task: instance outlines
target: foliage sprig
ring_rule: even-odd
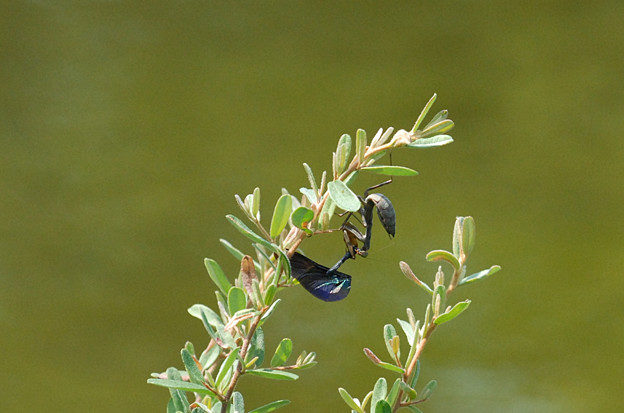
[[[266,352],[263,327],[282,300],[277,297],[283,288],[299,285],[291,274],[290,258],[305,239],[336,231],[329,226],[337,210],[356,213],[361,207],[361,200],[350,188],[361,172],[395,176],[412,176],[419,173],[409,167],[375,164],[392,150],[403,147],[418,149],[445,145],[454,141],[447,133],[454,125],[446,110],[438,112],[424,127],[420,127],[436,98],[435,93],[421,112],[411,130],[380,129],[368,143],[366,131],[359,129],[355,134],[355,144],[349,134],[342,135],[332,156],[332,173],[322,172],[319,183],[309,164],[303,164],[310,185],[300,188],[301,198],[295,197],[284,189],[275,205],[269,227],[261,220],[259,187],[245,197],[235,196],[236,201],[251,226],[230,213],[225,217],[251,244],[245,253],[225,239],[220,240],[225,249],[241,264],[239,273],[233,283],[214,259],[206,258],[204,262],[209,276],[217,287],[215,309],[196,303],[187,311],[201,321],[208,335],[208,343],[203,351],[196,352],[194,345],[188,341],[181,351],[183,370],[171,367],[164,372],[152,374],[149,383],[168,388],[171,393],[166,412],[201,413],[263,413],[275,410],[288,404],[289,400],[276,400],[250,410],[245,407],[243,395],[235,390],[243,374],[277,380],[297,380],[299,371],[316,365],[316,353],[303,350],[292,362],[293,341],[284,337],[270,356]],[[400,353],[400,338],[391,324],[384,326],[384,338],[391,362],[384,362],[369,349],[364,350],[367,357],[377,365],[400,376],[388,391],[385,379],[378,379],[374,389],[360,403],[341,388],[339,393],[352,410],[362,413],[369,401],[375,412],[393,411],[400,407],[414,408],[415,404],[428,398],[436,383],[428,384],[419,394],[414,390],[419,368],[419,356],[435,327],[454,318],[468,306],[469,300],[445,308],[447,295],[458,286],[480,280],[497,271],[495,267],[465,277],[465,262],[474,242],[474,222],[467,216],[456,228],[452,252],[432,251],[427,257],[432,261],[447,261],[455,268],[450,283],[445,287],[444,276],[440,268],[431,287],[417,278],[404,262],[400,267],[406,275],[431,296],[423,322],[415,321],[412,310],[407,309],[408,321],[398,320],[410,345],[410,350],[403,362]],[[187,392],[193,395],[192,402],[187,399]]]

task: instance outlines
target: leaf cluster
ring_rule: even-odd
[[[203,351],[196,352],[193,344],[189,342],[180,350],[183,369],[171,367],[161,373],[154,373],[147,382],[170,389],[170,399],[167,406],[168,413],[242,413],[246,410],[243,395],[235,389],[242,375],[279,380],[297,380],[297,371],[316,365],[316,353],[303,351],[292,361],[293,341],[284,337],[268,359],[265,354],[264,326],[282,299],[276,297],[282,289],[298,285],[291,272],[290,258],[305,239],[335,231],[330,224],[337,211],[357,212],[362,206],[361,199],[350,188],[361,171],[392,176],[413,176],[419,173],[409,167],[375,164],[393,149],[403,147],[415,149],[441,146],[454,141],[447,133],[454,125],[446,110],[439,112],[420,130],[420,126],[436,98],[435,94],[424,108],[411,130],[380,129],[369,142],[365,131],[359,128],[353,140],[348,134],[342,135],[332,156],[331,173],[323,171],[318,182],[309,164],[303,163],[309,186],[300,188],[301,199],[284,189],[275,203],[269,226],[265,225],[260,214],[261,194],[259,187],[244,197],[234,196],[247,222],[230,213],[225,218],[251,243],[245,252],[224,239],[220,240],[225,249],[241,264],[238,277],[228,277],[216,260],[206,258],[204,263],[210,278],[216,286],[216,309],[197,303],[187,310],[204,325],[209,341]],[[445,309],[446,297],[455,287],[482,279],[498,270],[494,267],[466,277],[464,263],[474,241],[474,223],[469,216],[457,231],[461,239],[456,250],[454,241],[453,253],[433,250],[428,257],[433,261],[448,261],[455,270],[449,287],[444,287],[444,277],[440,269],[432,287],[419,280],[405,263],[401,263],[402,270],[410,279],[430,294],[432,300],[422,323],[416,322],[409,308],[407,321],[398,320],[410,346],[406,359],[401,360],[399,335],[391,324],[384,326],[384,340],[390,356],[390,362],[383,362],[367,348],[364,352],[375,364],[400,376],[389,389],[382,377],[361,404],[341,388],[340,394],[352,410],[362,413],[369,400],[375,412],[386,412],[398,405],[416,409],[413,405],[427,399],[436,385],[433,380],[418,393],[414,390],[418,376],[419,356],[426,340],[436,326],[454,318],[468,306],[469,300]],[[289,400],[277,400],[247,411],[254,413],[270,412],[288,404]],[[186,394],[193,394],[193,399],[189,401]]]
[[[472,302],[468,300],[459,301],[453,305],[447,305],[450,293],[457,287],[484,279],[501,269],[496,265],[466,277],[466,262],[473,249],[475,241],[475,225],[473,217],[456,217],[453,235],[453,252],[442,250],[434,250],[427,254],[426,259],[431,262],[444,261],[451,265],[453,272],[450,282],[445,282],[445,275],[440,265],[431,286],[418,278],[407,263],[401,262],[400,267],[405,276],[428,295],[430,301],[427,305],[422,320],[416,320],[412,308],[406,308],[407,320],[397,318],[397,322],[401,329],[409,346],[406,357],[401,357],[401,339],[393,324],[385,324],[383,331],[383,338],[387,352],[390,357],[389,361],[384,361],[368,348],[363,349],[366,357],[378,367],[398,375],[388,391],[385,377],[379,378],[374,387],[361,401],[353,397],[343,388],[339,388],[340,395],[353,412],[364,413],[370,401],[370,413],[391,413],[403,408],[413,412],[422,412],[416,405],[426,401],[432,394],[437,384],[436,380],[431,380],[418,392],[416,388],[420,370],[420,356],[433,332],[437,327],[454,319],[467,309]]]

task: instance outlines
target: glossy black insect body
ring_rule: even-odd
[[[317,263],[301,254],[295,252],[290,261],[292,272],[292,276],[309,292],[314,296],[326,302],[338,301],[346,298],[350,291],[351,283],[351,276],[337,271],[333,267],[330,269],[322,265]]]
[[[376,207],[379,220],[387,233],[392,237],[394,237],[396,229],[396,214],[393,206],[389,199],[384,195],[379,193],[375,193],[367,196],[364,200],[365,204],[361,212],[364,219],[364,224],[366,227],[366,233],[363,242],[364,243],[362,250],[367,251],[370,249],[370,245],[372,233],[371,231],[373,222],[372,213],[374,207]]]
[[[375,189],[393,182],[389,180],[368,188],[360,199],[362,203],[359,213],[362,218],[361,222],[365,229],[365,233],[363,233],[352,223],[348,220],[354,215],[351,212],[341,227],[343,232],[344,240],[347,250],[345,254],[329,271],[335,271],[348,259],[354,259],[358,255],[366,257],[370,248],[372,234],[373,216],[373,211],[376,207],[378,217],[385,231],[393,238],[396,231],[396,215],[395,210],[391,202],[385,195],[379,193],[367,194],[370,190]],[[359,245],[360,241],[362,244],[361,248]]]

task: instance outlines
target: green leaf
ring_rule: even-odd
[[[330,196],[337,206],[346,211],[356,212],[360,210],[361,204],[359,199],[355,193],[350,189],[341,181],[337,180],[328,183],[328,188]]]
[[[286,371],[280,370],[276,370],[266,368],[262,369],[258,369],[248,370],[245,373],[258,376],[272,379],[281,380],[293,381],[298,379],[298,375]]]
[[[380,128],[373,138],[371,142],[371,147],[378,147],[384,144],[389,138],[394,130],[394,128],[393,127],[389,127],[385,132],[383,129],[384,128]]]
[[[429,126],[422,131],[421,136],[422,138],[426,138],[439,135],[449,131],[454,127],[454,122],[449,119],[445,119]]]
[[[253,192],[253,196],[251,208],[251,214],[259,220],[260,218],[259,207],[260,209],[260,188],[256,187]]]
[[[232,395],[232,402],[231,406],[232,410],[232,413],[244,413],[244,400],[242,394],[239,392],[234,392]]]
[[[466,277],[460,281],[459,285],[463,285],[472,283],[486,278],[501,270],[501,266],[495,265],[487,269],[481,271]]]
[[[413,345],[415,334],[415,332],[411,324],[408,322],[397,318],[397,321],[405,334],[410,345],[410,346]]]
[[[315,191],[311,189],[302,187],[298,190],[310,201],[310,203],[314,205],[314,204],[318,203],[318,199]]]
[[[180,380],[163,379],[159,379],[151,378],[146,381],[150,384],[154,384],[160,386],[183,391],[189,392],[193,392],[206,395],[215,396],[215,394],[202,385]]]
[[[216,382],[217,386],[221,387],[221,384],[228,374],[230,370],[236,361],[236,359],[240,350],[239,348],[234,348],[228,355],[223,362],[219,368],[219,372],[217,374]]]
[[[251,340],[249,349],[246,356],[245,362],[247,363],[255,357],[257,357],[256,365],[258,366],[262,364],[264,360],[265,353],[264,334],[262,328],[258,327],[255,332]]]
[[[291,220],[294,226],[301,229],[307,233],[312,235],[312,231],[308,227],[309,222],[314,218],[314,212],[309,208],[302,206],[293,211],[291,215]]]
[[[312,189],[315,193],[318,193],[318,186],[311,168],[307,163],[303,163],[303,166],[307,175],[310,185]]]
[[[387,383],[384,377],[380,377],[377,381],[374,387],[372,396],[371,403],[370,413],[374,413],[378,402],[384,400],[387,394]]]
[[[441,309],[445,308],[446,302],[446,287],[444,284],[440,284],[435,288],[434,293],[434,298],[431,303],[435,303],[436,299],[438,299],[440,302],[439,308]],[[439,296],[439,298],[436,298],[436,296]]]
[[[435,380],[431,380],[431,381],[427,383],[421,392],[421,400],[425,401],[426,400],[430,398],[437,385],[437,381]]]
[[[228,252],[238,261],[240,262],[246,254],[245,254],[241,251],[235,247],[228,241],[224,239],[220,239],[221,244],[225,247]],[[260,273],[261,269],[259,263],[254,262],[255,268],[257,273]]]
[[[205,258],[204,263],[207,270],[211,279],[222,292],[227,295],[230,288],[232,287],[230,283],[218,263],[214,260],[209,258]]]
[[[391,358],[394,358],[394,354],[393,349],[391,343],[393,337],[397,335],[394,326],[390,324],[386,324],[383,331],[384,341],[386,345],[387,351]]]
[[[425,129],[439,122],[448,118],[448,110],[443,110],[439,112],[438,112],[424,128]]]
[[[176,413],[182,410],[178,410],[175,406],[175,403],[173,398],[170,398],[167,404],[167,413]],[[175,391],[177,391],[176,389]]]
[[[409,405],[406,407],[414,413],[423,413],[422,410],[421,410],[414,405]]]
[[[192,354],[186,349],[181,349],[181,357],[186,370],[189,375],[189,378],[191,382],[198,384],[204,383],[204,379],[201,370]]]
[[[413,133],[415,133],[422,122],[428,113],[430,109],[434,103],[437,97],[437,93],[434,93],[421,112],[416,121],[411,131]]]
[[[346,177],[343,182],[349,187],[355,180],[359,174],[360,171],[359,170],[355,170]]]
[[[247,297],[243,289],[236,287],[232,287],[228,294],[228,307],[230,314],[234,315],[237,312],[246,308],[247,304]]]
[[[262,406],[251,411],[248,413],[268,413],[273,411],[290,403],[290,401],[288,400],[277,400]]]
[[[210,336],[218,345],[223,347],[225,345],[224,344],[213,327],[211,326],[210,321],[208,318],[208,312],[203,311],[203,308],[200,313],[201,315],[202,322],[206,330]],[[220,325],[216,327],[217,329],[221,328],[222,331],[222,325]]]
[[[327,230],[329,227],[329,223],[334,212],[336,205],[330,196],[326,201],[319,215],[319,225],[322,230]]]
[[[464,218],[462,225],[462,249],[465,255],[469,255],[472,251],[474,247],[476,234],[475,231],[475,226],[474,219],[469,216]]]
[[[390,405],[385,400],[381,400],[376,404],[375,409],[375,413],[392,413],[392,409]]]
[[[435,325],[440,325],[453,319],[463,312],[463,311],[467,309],[471,302],[470,300],[467,300],[456,303],[451,309],[444,313],[439,315],[434,321]]]
[[[460,264],[457,258],[451,253],[445,250],[434,250],[429,252],[426,256],[427,261],[432,262],[445,261],[451,264],[456,271],[460,269]]]
[[[252,282],[252,290],[254,299],[257,304],[259,309],[264,308],[265,305],[263,296],[258,279],[253,279]]]
[[[168,404],[168,410],[170,405],[174,406],[175,411],[188,412],[190,406],[186,395],[184,391],[172,386],[164,386],[169,387],[169,391],[171,399],[171,404]],[[180,373],[176,368],[171,367],[166,370],[167,376],[169,381],[183,381]],[[162,383],[151,383],[153,384],[162,385]],[[150,382],[148,379],[148,383]]]
[[[238,354],[240,350],[239,348],[234,348],[226,358],[223,362],[219,369],[218,373],[216,377],[216,383],[218,387],[221,387],[221,384],[226,376],[227,376],[229,371],[232,367],[237,359]]]
[[[420,138],[415,140],[406,146],[412,148],[425,148],[443,146],[449,144],[453,142],[453,138],[448,135],[438,135],[433,137],[425,138]]]
[[[288,338],[284,338],[277,347],[273,357],[270,363],[270,367],[276,367],[283,366],[291,355],[293,346],[292,340]]]
[[[274,298],[277,291],[277,286],[274,284],[272,284],[267,287],[265,294],[265,303],[266,305],[270,305],[273,301]]]
[[[393,384],[385,400],[392,406],[395,405],[399,392],[400,388],[401,378],[397,378]]]
[[[417,398],[417,394],[416,390],[411,387],[402,381],[400,381],[400,387],[403,392],[408,396],[409,400],[414,400]]]
[[[338,389],[340,395],[347,405],[352,409],[359,413],[363,413],[363,411],[360,406],[356,403],[352,396],[343,388],[342,387]]]
[[[275,206],[273,215],[271,223],[270,232],[271,237],[275,239],[284,229],[288,223],[288,220],[292,211],[292,196],[284,194],[280,197],[277,202]]]
[[[364,160],[367,143],[367,136],[366,131],[362,129],[358,129],[356,133],[356,155],[360,164]]]
[[[459,258],[461,253],[462,235],[462,223],[464,219],[463,217],[456,217],[456,220],[454,224],[453,235],[453,243],[452,241],[453,249],[453,255]]]
[[[381,362],[375,364],[378,365],[378,366],[387,370],[391,371],[395,373],[403,374],[405,373],[405,369],[397,366],[393,364],[387,362],[379,361]]]
[[[349,159],[348,159],[351,151],[352,141],[351,137],[347,134],[343,134],[339,140],[336,151],[335,156],[335,160],[334,169],[337,175],[341,174],[345,169],[348,163]]]
[[[217,359],[221,351],[219,346],[214,345],[208,349],[204,350],[204,351],[200,356],[199,361],[203,369],[206,369],[212,366]]]
[[[202,313],[205,313],[206,318],[210,325],[215,327],[219,326],[225,326],[221,318],[218,314],[208,307],[202,304],[195,304],[187,310],[189,314],[198,319],[203,320]]]
[[[372,399],[373,392],[372,390],[368,392],[362,401],[361,405],[363,410],[364,410],[370,401],[371,397]]]
[[[254,232],[248,227],[238,218],[233,215],[229,214],[225,217],[237,230],[245,236],[252,241],[272,250],[275,245],[268,241]]]
[[[367,166],[360,169],[378,174],[396,176],[413,176],[418,175],[418,172],[412,169],[406,167],[398,166],[392,166],[382,165],[378,166]]]
[[[414,274],[409,266],[406,262],[402,261],[400,263],[400,268],[406,277],[411,281],[415,283],[425,291],[432,296],[433,292],[431,287],[422,281]]]
[[[419,377],[420,371],[420,360],[417,360],[416,365],[416,367],[414,373],[413,373],[409,383],[410,387],[414,388],[415,387]]]
[[[256,243],[261,245],[266,248],[278,254],[280,258],[278,259],[287,264],[283,267],[286,271],[287,275],[290,276],[290,267],[288,258],[284,252],[275,244],[266,240],[253,232],[239,219],[232,215],[226,215],[226,217],[231,224],[240,232],[248,238]]]

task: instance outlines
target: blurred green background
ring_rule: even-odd
[[[624,359],[622,224],[624,77],[623,2],[329,2],[223,2],[3,1],[1,46],[0,181],[2,189],[0,258],[1,412],[17,412],[35,408],[51,412],[165,411],[168,391],[145,383],[150,373],[181,364],[178,351],[189,339],[199,348],[208,340],[201,324],[185,312],[195,302],[214,304],[214,293],[201,259],[215,257],[233,277],[239,266],[217,241],[223,237],[242,247],[246,242],[223,218],[228,212],[242,216],[233,199],[261,186],[266,220],[283,186],[294,194],[307,182],[301,163],[308,162],[317,174],[331,167],[331,154],[340,135],[364,127],[371,137],[379,127],[409,128],[432,93],[440,95],[431,113],[447,108],[456,124],[453,144],[439,149],[394,151],[393,162],[420,170],[420,177],[398,179],[384,190],[397,207],[398,234],[393,241],[377,232],[369,258],[347,262],[343,269],[354,276],[352,292],[343,303],[322,303],[298,288],[282,292],[283,305],[266,328],[267,346],[273,348],[284,335],[293,338],[296,350],[316,351],[320,364],[291,383],[244,377],[240,385],[249,409],[278,398],[291,398],[290,412],[347,411],[336,390],[340,385],[361,398],[381,373],[361,353],[365,345],[383,355],[382,325],[402,316],[407,305],[422,313],[427,298],[404,278],[396,264],[403,259],[428,281],[437,268],[423,259],[430,249],[449,248],[455,215],[473,215],[477,225],[477,245],[469,271],[500,264],[504,271],[483,283],[460,289],[454,299],[472,298],[474,304],[460,319],[438,330],[423,356],[422,383],[436,377],[439,388],[423,409],[428,412],[621,412]],[[343,253],[341,237],[337,234],[307,242],[306,251],[318,261],[330,265]],[[358,181],[357,191],[380,180],[371,175]]]

